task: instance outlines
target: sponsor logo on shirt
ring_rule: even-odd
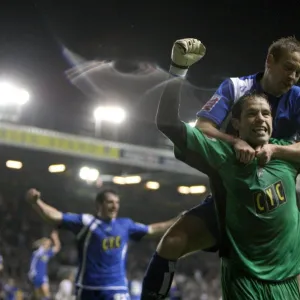
[[[210,112],[213,108],[219,101],[221,98],[221,96],[217,94],[214,94],[208,102],[203,106],[202,111],[205,111]]]

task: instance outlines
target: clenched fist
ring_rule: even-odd
[[[201,41],[191,38],[185,38],[187,39],[182,39],[175,41],[172,49],[171,58],[172,61],[170,69],[170,73],[176,76],[184,77],[186,74],[189,67],[198,61],[204,56],[206,52],[206,48]]]
[[[26,194],[26,200],[30,203],[35,203],[39,198],[40,200],[41,193],[37,190],[33,188],[32,188],[28,190]]]

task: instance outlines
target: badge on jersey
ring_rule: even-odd
[[[214,94],[208,102],[203,106],[202,111],[205,111],[210,112],[213,108],[219,101],[221,98],[222,97],[218,94]]]

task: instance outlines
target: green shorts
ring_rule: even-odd
[[[222,263],[222,269],[221,282],[222,286],[223,300],[300,300],[300,291],[297,276],[283,281],[277,282],[269,282],[260,280],[246,275],[230,267],[229,265]]]

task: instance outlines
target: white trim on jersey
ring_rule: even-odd
[[[99,220],[95,219],[95,217],[91,215],[87,214],[83,214],[82,217],[82,224],[84,225],[83,227],[77,235],[76,238],[78,240],[85,234],[87,230],[91,225],[92,223],[97,222],[95,223],[99,224],[103,223]]]
[[[252,79],[248,78],[244,79],[238,78],[230,78],[234,88],[234,102],[235,102],[241,97],[247,93],[253,86],[254,81],[253,77]]]
[[[78,283],[75,285],[81,289],[92,290],[121,290],[128,291],[128,287],[126,286],[90,286],[79,284]]]
[[[41,245],[38,249],[33,252],[33,257],[30,265],[30,269],[28,275],[29,278],[31,279],[37,275],[37,264],[42,255],[44,254],[45,250]]]
[[[82,222],[84,226],[81,230],[76,237],[78,241],[88,230],[84,241],[83,254],[83,259],[81,263],[79,276],[78,277],[78,284],[82,285],[84,274],[86,270],[86,265],[87,253],[90,240],[92,236],[93,231],[97,228],[98,225],[102,223],[101,221],[97,219],[93,216],[88,214],[83,214],[82,217]]]
[[[254,79],[249,78],[243,79],[236,77],[230,78],[231,81],[233,86],[234,92],[234,98],[232,104],[232,105],[239,99],[248,92],[252,88],[254,83]],[[231,110],[223,121],[221,125],[221,131],[226,131],[226,129],[232,117],[232,115]]]

